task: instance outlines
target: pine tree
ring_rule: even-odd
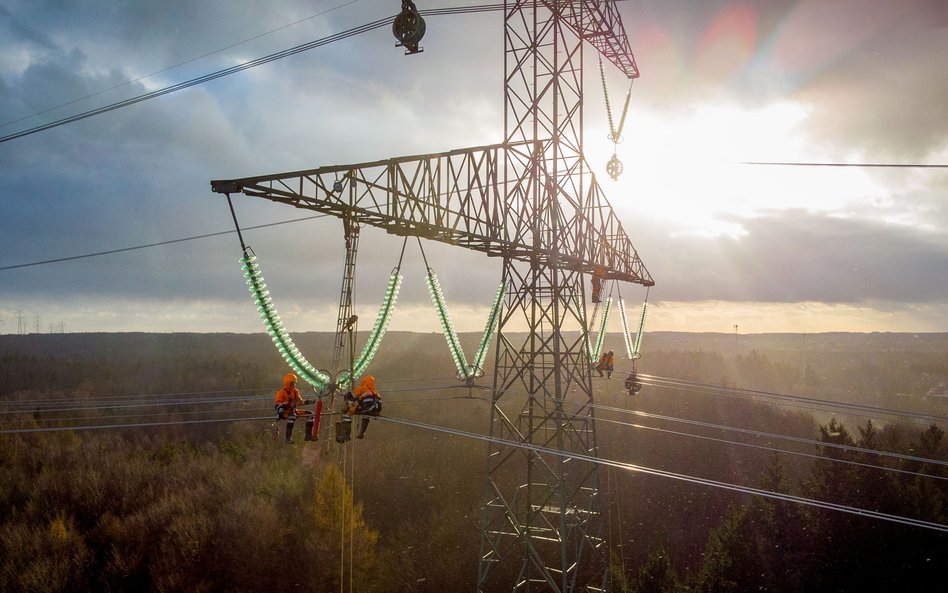
[[[319,571],[327,577],[316,590],[323,591],[350,590],[350,582],[353,590],[372,592],[380,588],[380,565],[377,554],[378,532],[369,528],[364,519],[362,503],[354,503],[352,490],[345,482],[345,477],[336,465],[331,464],[326,467],[316,488],[314,514],[315,526],[307,546],[317,553],[326,570]],[[340,578],[344,586],[340,588]]]

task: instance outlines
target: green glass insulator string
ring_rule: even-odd
[[[429,268],[426,281],[431,298],[436,310],[448,347],[460,375],[465,379],[470,377],[467,363],[459,342],[456,331],[450,318],[436,274]]]
[[[640,319],[638,330],[635,341],[634,348],[633,358],[640,358],[641,346],[645,321],[648,307],[647,299],[643,304],[643,307]]]
[[[613,298],[610,295],[605,302],[602,319],[600,323],[599,332],[596,338],[596,344],[594,354],[591,359],[597,362],[602,353],[605,337],[607,323]]]
[[[395,306],[403,279],[401,274],[395,269],[390,277],[382,303],[370,336],[355,365],[356,376],[363,374],[376,355],[389,325]]]
[[[276,347],[288,365],[296,372],[299,377],[311,385],[318,391],[323,391],[330,381],[329,375],[313,367],[298,350],[279,316],[270,296],[255,256],[249,254],[245,249],[244,256],[241,260],[246,280],[253,300],[271,338]]]
[[[592,332],[592,328],[595,324],[599,311],[599,303],[597,302],[594,307],[592,316],[588,321],[586,335],[586,349],[587,357],[591,360],[595,360],[595,349],[593,343]],[[577,306],[578,310],[582,306],[577,300]]]
[[[623,297],[619,296],[619,309],[624,341],[628,356],[631,360],[634,356],[635,351],[630,333],[626,310]]]
[[[364,373],[376,355],[391,319],[403,279],[397,267],[390,276],[382,302],[374,325],[369,335],[368,339],[354,365],[354,373],[357,378]],[[352,388],[352,379],[349,375],[349,370],[341,371],[337,379],[337,387],[344,392]]]
[[[483,335],[476,353],[474,361],[468,370],[468,376],[477,376],[477,374],[483,372],[483,366],[487,353],[488,347],[498,324],[501,304],[506,291],[506,283],[502,282],[498,288],[495,297],[485,328]]]

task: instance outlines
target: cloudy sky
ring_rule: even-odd
[[[937,0],[707,0],[625,0],[619,7],[640,70],[618,154],[626,170],[616,183],[604,173],[612,151],[596,57],[586,52],[586,156],[657,285],[649,291],[650,330],[767,332],[878,331],[948,331],[948,168],[781,167],[743,162],[948,164],[948,3]],[[422,55],[404,56],[385,27],[152,100],[0,143],[0,331],[260,331],[262,327],[242,281],[238,237],[229,234],[43,265],[28,264],[230,231],[233,227],[225,199],[209,190],[209,181],[498,143],[503,135],[502,18],[496,13],[429,17]],[[0,0],[0,137],[188,80],[395,14],[398,0],[138,0]],[[245,231],[290,331],[332,330],[345,252],[339,220],[319,218]],[[500,275],[500,261],[436,244],[425,244],[429,261],[439,276],[460,331],[480,331]],[[362,235],[357,286],[357,314],[372,320],[402,242],[369,227]],[[405,284],[391,328],[433,331],[438,327],[424,287],[424,268],[416,245],[405,255]],[[307,218],[313,213],[240,196],[234,203],[243,227]],[[612,104],[621,104],[629,85],[616,70],[606,67]],[[621,289],[630,309],[639,309],[645,290],[628,284]],[[422,10],[475,3],[417,0]]]

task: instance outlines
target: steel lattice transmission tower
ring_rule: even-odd
[[[505,141],[534,143],[534,152],[522,157],[511,150],[507,169],[519,173],[508,187],[508,208],[518,214],[516,221],[529,224],[524,233],[538,252],[550,255],[523,262],[505,257],[504,278],[509,288],[499,332],[490,428],[491,436],[516,445],[491,444],[488,458],[478,591],[499,590],[506,584],[516,591],[582,591],[606,589],[606,555],[601,534],[598,465],[570,460],[568,452],[598,457],[590,366],[588,361],[583,268],[555,265],[563,253],[600,260],[605,246],[589,239],[599,235],[593,229],[603,203],[583,157],[583,41],[590,41],[632,79],[639,75],[613,2],[507,2],[505,13]],[[537,447],[533,450],[519,448],[524,443]],[[650,284],[647,272],[639,281]]]
[[[503,278],[508,287],[500,318],[492,390],[490,429],[477,591],[547,591],[561,593],[607,589],[598,471],[598,465],[569,458],[571,454],[596,457],[597,449],[591,373],[586,347],[588,335],[583,277],[602,266],[608,278],[650,286],[654,283],[583,158],[583,53],[587,42],[631,79],[639,75],[614,1],[530,1],[504,2],[504,142],[442,153],[211,182],[213,191],[228,194],[240,193],[343,218],[347,225],[372,225],[397,235],[424,237],[503,258]],[[344,282],[353,280],[354,257],[347,259]],[[351,303],[340,300],[340,320]]]

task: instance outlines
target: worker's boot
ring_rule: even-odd
[[[317,439],[313,434],[313,430],[315,423],[315,418],[311,418],[306,420],[306,431],[304,441],[316,441]]]
[[[363,417],[360,424],[359,430],[356,436],[359,439],[363,439],[365,435],[365,431],[366,431],[369,424],[369,418]]]
[[[336,443],[344,443],[351,440],[351,418],[348,421],[344,420],[337,421],[335,425],[336,427]]]
[[[294,444],[292,440],[292,436],[294,425],[293,423],[287,423],[285,430],[285,444]]]

